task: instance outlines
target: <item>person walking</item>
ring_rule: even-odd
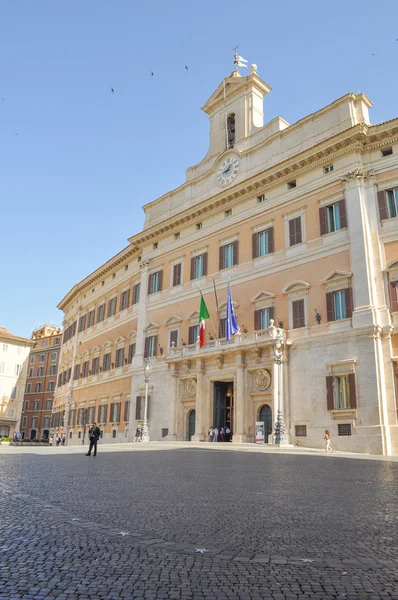
[[[95,422],[89,430],[89,436],[90,444],[88,452],[85,456],[91,456],[91,451],[93,450],[94,451],[93,456],[95,457],[97,454],[97,445],[101,432],[99,428]]]
[[[52,446],[53,444],[53,437],[54,436],[50,435],[49,440],[49,445]]]
[[[61,443],[62,443],[62,446],[65,446],[66,440],[66,439],[65,435],[63,435]]]
[[[61,441],[61,439],[59,435],[57,433],[56,440],[56,446],[59,446]]]
[[[138,426],[136,429],[135,436],[133,441],[136,442],[141,441],[141,434],[140,429]]]
[[[333,451],[332,447],[331,446],[332,437],[331,436],[329,430],[325,430],[325,434],[324,438],[326,445],[326,453],[332,453]]]

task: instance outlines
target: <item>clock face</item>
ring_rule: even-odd
[[[233,181],[237,174],[239,169],[239,159],[235,156],[229,156],[223,160],[217,171],[217,182],[221,185],[227,185]]]

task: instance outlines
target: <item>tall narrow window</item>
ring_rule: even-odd
[[[118,348],[116,352],[116,367],[120,367],[123,366],[124,360],[124,348]]]
[[[219,266],[220,270],[222,269],[229,268],[238,264],[238,240],[231,243],[224,245],[220,247],[219,260]]]
[[[380,219],[381,220],[397,217],[398,213],[398,188],[394,188],[396,189],[378,191],[377,197],[378,195],[378,200]]]
[[[86,322],[86,315],[84,315],[80,317],[79,320],[78,332],[81,332],[85,330]]]
[[[129,300],[130,290],[126,290],[121,294],[120,303],[120,311],[122,311],[128,308]]]
[[[131,363],[136,351],[136,343],[133,343],[129,345],[128,360],[129,364]]]
[[[146,358],[153,357],[157,355],[157,340],[158,336],[154,334],[154,336],[147,337],[145,340],[144,357]]]
[[[227,118],[227,140],[228,148],[233,148],[235,144],[235,115],[234,113],[230,113]]]
[[[140,297],[140,283],[138,283],[134,285],[133,290],[133,305],[139,303]]]
[[[89,361],[85,361],[83,364],[83,370],[82,375],[83,377],[87,377],[88,376],[89,368]]]
[[[289,247],[293,246],[302,242],[302,237],[301,216],[289,220]]]
[[[89,312],[88,317],[88,321],[87,326],[88,328],[93,326],[94,325],[95,315],[95,309],[93,309],[93,310]]]
[[[117,298],[115,297],[111,299],[110,300],[108,304],[108,312],[107,316],[110,317],[116,314],[116,306]]]
[[[98,307],[97,318],[97,323],[101,322],[104,320],[105,310],[105,304],[103,304]]]
[[[94,375],[98,373],[99,369],[99,357],[96,357],[92,359],[92,374]]]
[[[162,270],[149,274],[148,285],[148,294],[152,294],[155,293],[162,291],[162,284],[163,272]]]
[[[208,253],[206,253],[196,256],[191,259],[191,272],[190,276],[191,280],[199,278],[207,275],[207,267]]]
[[[172,285],[173,287],[181,285],[182,279],[182,263],[178,263],[173,265],[173,278]]]
[[[169,347],[175,347],[175,349],[178,345],[178,330],[172,330],[171,332],[170,330],[169,341]]]
[[[111,353],[108,353],[104,355],[103,360],[103,371],[107,371],[110,370],[111,360]]]
[[[254,233],[252,237],[252,255],[253,259],[260,257],[265,256],[270,253],[274,253],[274,230],[272,226],[266,230]]]
[[[270,324],[270,320],[274,318],[274,307],[272,306],[266,309],[254,310],[254,330],[263,330],[269,328]]]
[[[292,301],[292,311],[293,329],[305,327],[305,310],[304,299],[300,299],[298,300]]]
[[[345,292],[344,290],[342,291],[334,292],[333,297],[334,309],[335,315],[335,319],[337,320],[346,318],[346,307]]]
[[[351,288],[346,288],[346,289],[333,292],[326,293],[327,309],[327,317],[328,321],[334,321],[347,318],[351,318],[353,309],[352,294]]]
[[[199,335],[199,325],[194,325],[189,327],[188,344],[194,344],[198,341]]]

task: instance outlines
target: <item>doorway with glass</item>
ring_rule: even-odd
[[[217,426],[220,432],[223,427],[225,431],[228,427],[231,432],[230,439],[232,439],[232,435],[234,430],[233,426],[234,408],[234,385],[232,381],[228,382],[222,381],[216,381],[214,384],[214,388],[213,421],[212,425]]]

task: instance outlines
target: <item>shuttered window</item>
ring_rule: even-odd
[[[378,193],[378,200],[380,220],[383,220],[391,218],[397,217],[398,213],[398,188],[380,191]]]
[[[207,275],[208,253],[204,253],[198,256],[192,257],[191,261],[190,278],[191,280],[199,278]]]
[[[136,351],[136,343],[133,343],[129,345],[128,362],[130,365],[131,363]]]
[[[173,287],[181,285],[182,281],[182,263],[178,263],[173,265],[173,278],[172,285]]]
[[[136,399],[136,414],[135,416],[136,420],[140,420],[142,419],[141,410],[142,398],[141,396],[137,396]]]
[[[88,315],[88,319],[87,326],[88,328],[93,326],[94,325],[95,317],[95,309],[91,310]]]
[[[124,362],[124,348],[118,348],[116,352],[116,367],[120,367],[123,366]]]
[[[169,343],[170,347],[174,347],[176,348],[178,345],[178,330],[173,330],[171,331],[170,332],[169,339]],[[174,342],[174,346],[173,345]]]
[[[298,244],[302,242],[302,235],[301,216],[289,220],[289,245],[290,247]]]
[[[137,396],[136,399],[136,414],[135,416],[136,420],[143,420],[144,418],[145,404],[145,397],[143,396]],[[147,402],[147,419],[151,418],[150,417],[150,411],[151,397],[152,396],[148,395]]]
[[[219,269],[221,270],[226,268],[230,268],[238,264],[238,240],[231,243],[221,246],[219,252]]]
[[[130,410],[130,401],[125,401],[124,408],[124,420],[125,422],[129,422]]]
[[[162,291],[162,287],[163,271],[161,270],[150,274],[148,280],[148,294],[151,294],[156,293]]]
[[[340,201],[327,206],[322,207],[319,209],[320,219],[320,228],[321,236],[347,227],[347,221],[345,201],[344,199],[340,200]]]
[[[133,290],[133,305],[139,303],[140,297],[140,283],[138,283],[134,285]]]
[[[398,281],[391,281],[390,284],[390,308],[391,312],[398,312]]]
[[[96,357],[92,359],[92,374],[94,375],[98,373],[99,369],[99,357]]]
[[[271,227],[263,231],[257,232],[252,235],[252,257],[253,259],[264,256],[274,252],[274,229],[275,228]]]
[[[111,299],[110,300],[108,304],[108,311],[107,316],[108,318],[116,314],[116,308],[117,298],[115,297]]]
[[[103,304],[98,307],[97,316],[97,323],[101,322],[104,320],[105,312],[105,304]]]
[[[219,338],[225,338],[226,336],[226,318],[220,318],[219,321]]]
[[[124,290],[126,291],[122,292],[120,299],[120,311],[122,311],[128,308],[129,302],[129,300],[130,290]]]
[[[199,325],[193,325],[189,327],[188,336],[188,344],[194,344],[198,341],[199,335],[199,329],[200,329]]]
[[[120,403],[111,403],[110,408],[110,423],[118,423],[120,419]]]
[[[254,310],[254,330],[262,330],[267,329],[270,325],[270,320],[274,318],[274,307],[272,306],[266,309]]]
[[[83,364],[82,375],[83,377],[87,377],[88,376],[89,368],[89,361],[85,361]]]
[[[84,315],[79,318],[79,323],[78,332],[81,332],[85,330],[86,322],[86,315]]]
[[[304,299],[300,299],[298,300],[292,301],[292,309],[293,325],[293,329],[305,327],[305,308]]]
[[[352,317],[353,306],[352,301],[352,292],[351,288],[346,288],[346,289],[333,292],[326,293],[327,311],[327,318],[329,322],[343,319]]]
[[[107,405],[100,405],[98,408],[98,423],[102,424],[106,424],[107,422]]]
[[[157,350],[158,342],[157,344],[158,336],[156,335],[154,336],[150,336],[145,339],[144,357],[147,358],[157,356]]]
[[[105,353],[103,357],[103,371],[107,371],[110,370],[111,362],[111,353]]]
[[[357,403],[356,382],[355,373],[351,373],[347,375],[337,376],[327,376],[326,379],[327,401],[327,410],[336,410],[353,409],[357,408]]]

